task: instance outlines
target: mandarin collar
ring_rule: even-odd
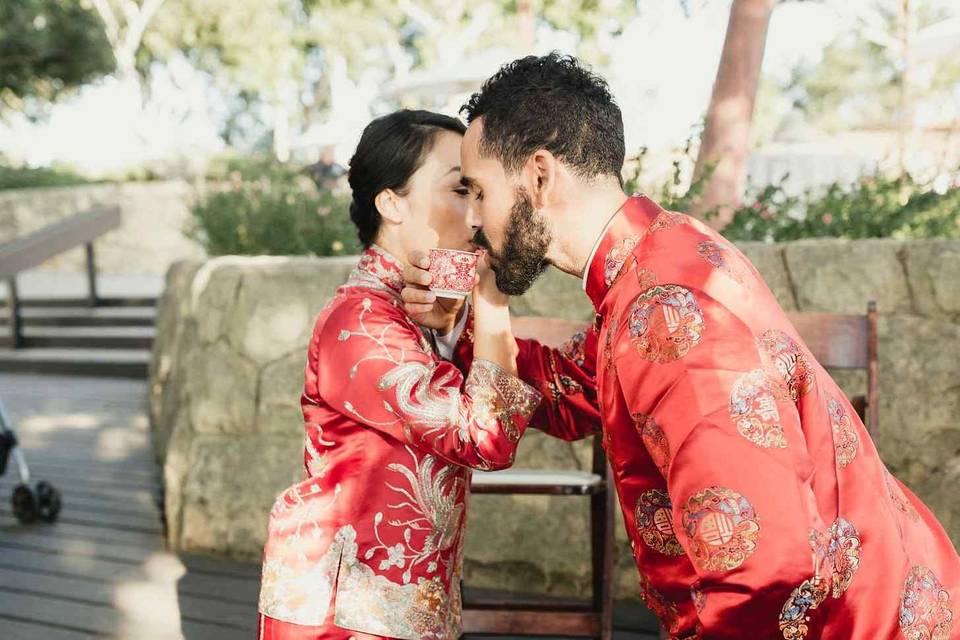
[[[612,217],[601,234],[585,267],[583,282],[584,290],[593,303],[595,310],[599,310],[603,300],[639,241],[647,232],[653,222],[664,210],[642,193],[630,197]]]
[[[363,284],[383,287],[399,295],[404,286],[403,268],[399,260],[380,246],[373,244],[362,252],[358,263],[350,280],[357,284]]]

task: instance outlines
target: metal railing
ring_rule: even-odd
[[[47,226],[37,231],[0,245],[0,280],[7,280],[7,305],[12,348],[19,348],[23,344],[21,311],[22,307],[17,288],[16,277],[19,272],[32,268],[57,255],[81,245],[85,246],[88,289],[86,300],[87,306],[95,308],[99,303],[96,281],[96,265],[93,242],[102,235],[119,227],[122,219],[120,207],[95,207]]]

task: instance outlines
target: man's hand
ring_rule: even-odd
[[[401,292],[405,310],[418,324],[437,330],[442,334],[446,334],[453,330],[464,304],[465,299],[447,298],[440,298],[427,288],[433,276],[429,273],[429,252],[415,249],[408,257],[409,264],[405,266],[403,274],[406,285]]]

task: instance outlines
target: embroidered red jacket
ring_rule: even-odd
[[[690,217],[665,211],[644,196],[634,196],[613,216],[587,267],[584,286],[598,314],[600,352],[596,372],[604,438],[647,604],[661,619],[671,638],[744,639],[801,638],[947,640],[960,637],[953,618],[960,591],[960,560],[945,532],[927,508],[887,471],[857,414],[827,372],[816,362],[750,261],[717,233]]]
[[[270,514],[259,606],[264,638],[379,636],[412,639],[454,639],[460,634],[460,581],[466,509],[471,469],[499,469],[511,465],[518,441],[542,399],[539,392],[489,361],[476,359],[466,374],[437,356],[432,343],[403,310],[398,294],[403,285],[401,267],[390,255],[375,246],[363,253],[356,269],[319,316],[309,347],[302,404],[306,430],[304,445],[305,480],[287,489],[277,500]],[[530,357],[550,358],[552,351],[532,352]],[[580,381],[593,390],[592,379],[584,372]]]

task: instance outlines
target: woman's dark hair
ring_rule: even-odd
[[[426,156],[433,147],[437,134],[443,131],[450,131],[463,135],[466,129],[464,124],[456,118],[423,110],[408,110],[404,109],[376,118],[366,126],[353,156],[350,160],[348,178],[353,197],[350,209],[350,216],[357,229],[360,241],[364,247],[369,247],[376,239],[383,219],[375,206],[375,197],[384,189],[392,189],[403,196],[411,177],[421,166]]]

